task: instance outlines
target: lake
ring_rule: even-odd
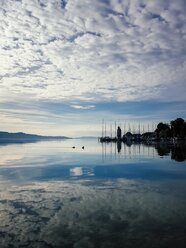
[[[143,248],[175,247],[179,248],[186,247],[186,144],[177,145],[157,144],[152,145],[113,143],[104,144],[98,143],[97,139],[67,139],[69,140],[45,141],[33,143],[13,144],[0,144],[0,248],[12,247],[49,248],[55,247],[66,248],[110,248],[114,247],[121,248],[132,248],[136,247]]]

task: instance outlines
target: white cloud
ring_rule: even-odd
[[[89,105],[85,106],[77,105],[71,105],[72,108],[79,109],[88,110],[86,109],[91,109],[95,108],[95,105]]]
[[[185,69],[185,41],[186,37],[185,16],[186,5],[184,1],[158,1],[89,1],[68,0],[63,3],[59,0],[31,1],[27,0],[21,1],[1,1],[0,10],[0,24],[1,66],[0,70],[1,80],[1,90],[5,89],[18,95],[26,95],[36,99],[60,99],[67,100],[86,99],[99,100],[112,99],[121,101],[145,99],[161,99],[161,86],[172,89],[176,82],[182,87],[185,87],[184,73]],[[178,100],[178,96],[172,92],[172,99]],[[185,92],[182,88],[181,98],[185,99]],[[3,97],[2,90],[0,96]],[[110,90],[114,87],[114,91]]]

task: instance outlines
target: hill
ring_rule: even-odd
[[[17,142],[21,141],[26,142],[34,141],[45,140],[51,140],[62,139],[66,139],[69,137],[61,136],[44,136],[33,134],[29,134],[21,132],[16,133],[12,133],[0,131],[0,141],[1,143],[8,142]]]

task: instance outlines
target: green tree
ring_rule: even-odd
[[[173,136],[173,137],[177,137],[182,138],[186,136],[185,129],[185,123],[184,119],[180,118],[175,119],[177,120],[171,121],[171,129]]]
[[[167,138],[172,136],[170,126],[167,124],[160,122],[157,126],[157,128],[155,132],[156,132],[158,138]]]

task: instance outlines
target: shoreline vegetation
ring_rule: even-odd
[[[102,137],[98,138],[100,143],[107,142],[114,142],[135,143],[145,143],[149,144],[159,142],[171,143],[173,144],[181,141],[182,142],[186,142],[186,124],[185,120],[181,118],[177,118],[169,123],[164,123],[160,122],[157,126],[154,131],[150,132],[146,132],[142,133],[138,132],[133,133],[129,131],[125,132],[123,131],[124,134],[122,136],[122,131],[120,126],[118,126],[116,131],[116,124],[115,127],[115,137],[112,137],[112,130],[111,132],[111,136],[107,136],[103,125],[102,128]]]

